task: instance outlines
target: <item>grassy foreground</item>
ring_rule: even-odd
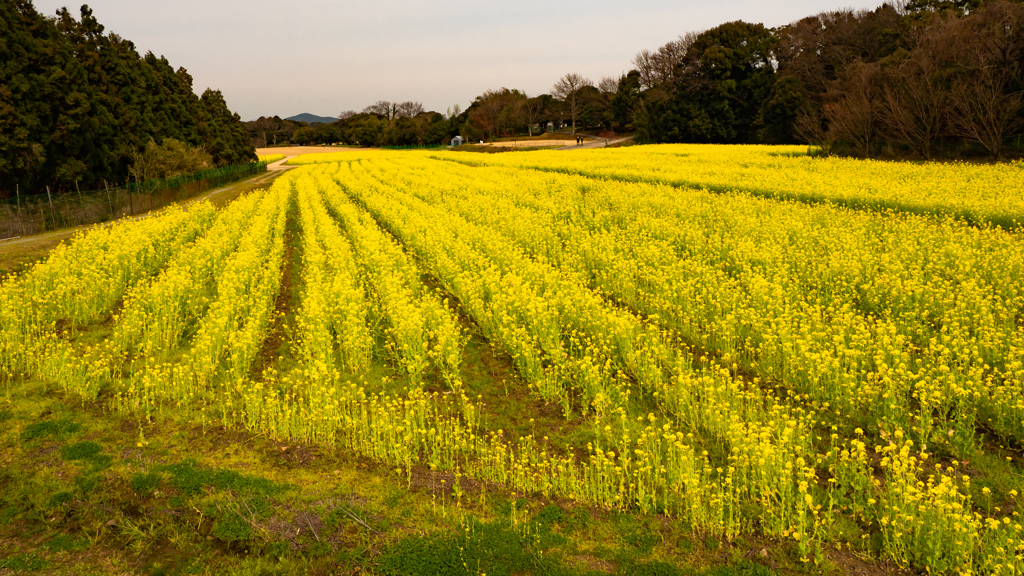
[[[83,404],[36,381],[20,381],[5,389],[0,406],[0,550],[0,573],[81,574],[480,574],[768,575],[775,573],[840,573],[870,566],[850,553],[833,551],[829,565],[817,567],[801,563],[791,545],[747,536],[728,541],[694,535],[688,526],[664,517],[614,512],[579,506],[569,501],[527,497],[425,468],[414,469],[412,478],[348,453],[292,442],[278,442],[243,432],[162,416],[146,421],[109,412],[103,399]],[[478,358],[474,370],[493,358]]]

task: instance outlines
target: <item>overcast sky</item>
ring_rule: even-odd
[[[792,0],[785,2],[758,0],[589,0],[433,1],[363,0],[301,0],[289,3],[260,0],[89,0],[89,5],[105,29],[133,41],[142,55],[147,51],[166,56],[174,67],[184,67],[192,74],[197,94],[211,86],[222,90],[229,106],[248,121],[262,115],[286,117],[305,112],[331,117],[350,109],[358,111],[377,100],[421,101],[428,110],[444,111],[457,102],[463,109],[485,89],[505,87],[522,89],[532,96],[547,92],[560,75],[578,71],[596,82],[603,76],[616,76],[629,70],[632,57],[643,48],[654,49],[688,31],[701,30],[738,19],[778,26],[821,11],[841,8],[874,9],[882,0]],[[49,16],[66,4],[77,18],[80,4],[54,0],[35,0],[36,9]]]

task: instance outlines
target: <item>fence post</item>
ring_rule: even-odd
[[[81,217],[80,221],[83,225],[86,220],[83,198],[78,185],[78,180],[75,180],[76,191],[78,194],[80,202]]]
[[[48,199],[48,203],[50,208],[51,214],[51,219],[53,223],[55,229],[57,228],[51,196],[48,184],[46,187]]]
[[[20,197],[20,182],[16,186],[17,201],[18,211],[18,215],[19,221],[21,225],[22,235],[25,236],[25,225],[22,214],[21,210]]]
[[[104,179],[104,187],[108,200],[108,205],[110,209],[110,220],[114,220],[114,210],[107,183]]]
[[[131,195],[130,179],[128,182],[127,190],[129,198],[130,210],[130,215],[134,217],[134,210],[132,194]],[[138,178],[136,175],[137,184],[138,186]]]
[[[68,218],[65,218],[62,213],[62,222],[68,227],[72,226],[69,222],[70,212],[70,206],[67,197],[68,193],[64,196],[65,200],[65,208],[67,215],[68,213]]]

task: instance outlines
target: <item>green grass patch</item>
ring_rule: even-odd
[[[70,461],[79,460],[85,460],[93,457],[102,452],[102,447],[97,443],[90,441],[84,441],[62,448],[62,457],[66,460]]]
[[[51,552],[76,552],[83,551],[89,548],[89,543],[87,539],[83,538],[74,538],[66,534],[59,534],[43,544],[44,548]]]
[[[58,436],[72,434],[80,430],[80,426],[70,420],[63,419],[59,420],[51,420],[33,423],[26,426],[21,435],[22,439],[26,441],[34,440],[49,436]]]
[[[129,483],[135,492],[141,497],[147,497],[155,491],[162,479],[159,474],[150,472],[145,474],[141,473],[136,473],[130,478]]]
[[[252,531],[250,525],[237,514],[229,514],[224,517],[217,520],[214,525],[211,535],[225,542],[229,543],[249,540],[252,535]]]
[[[21,553],[0,559],[0,568],[4,568],[15,572],[32,572],[41,570],[49,565],[47,561],[41,558],[36,553]]]
[[[201,494],[208,487],[217,490],[231,490],[244,495],[257,496],[270,496],[287,490],[291,486],[284,484],[280,484],[261,477],[242,474],[228,469],[203,467],[194,460],[187,459],[178,464],[161,466],[156,470],[170,474],[170,484],[184,496],[193,496]]]
[[[500,522],[482,523],[471,519],[460,534],[450,535],[415,537],[405,539],[392,546],[382,554],[380,565],[382,573],[391,576],[430,576],[461,575],[485,573],[491,576],[503,576],[535,574],[556,575],[574,573],[560,564],[554,557],[536,553],[531,547],[529,538]]]
[[[74,494],[69,491],[62,491],[53,495],[49,500],[49,506],[53,508],[59,507],[67,503],[71,502],[74,498]]]

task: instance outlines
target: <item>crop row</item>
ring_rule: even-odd
[[[205,205],[90,232],[30,271],[0,285],[0,311],[15,321],[0,328],[3,376],[29,374],[93,399],[101,386],[112,387],[115,406],[141,414],[168,409],[266,434],[338,445],[407,472],[422,465],[528,492],[682,518],[697,530],[730,536],[752,531],[792,539],[809,555],[847,532],[879,535],[883,551],[898,562],[927,569],[1006,573],[1024,570],[1021,524],[1011,509],[983,507],[964,465],[952,458],[981,456],[975,423],[1017,442],[1021,431],[1021,251],[1015,235],[947,220],[852,210],[513,167],[468,167],[418,154],[372,153],[291,171],[269,189],[243,197],[216,214]],[[528,392],[581,420],[593,440],[587,447],[558,445],[545,435],[517,437],[486,427],[487,407],[467,395],[462,366],[468,323],[509,356]],[[291,249],[301,254],[294,331],[282,329],[298,364],[277,363],[264,348],[281,291]],[[108,315],[114,320],[109,337],[98,345],[78,343],[74,334]],[[636,159],[665,166],[665,153],[659,150]]]
[[[430,154],[435,158],[478,166],[501,166],[580,175],[600,179],[635,183],[666,184],[677,187],[702,189],[720,193],[743,193],[766,198],[841,205],[861,209],[956,217],[978,225],[997,225],[1007,229],[1024,226],[1024,181],[1021,163],[989,165],[891,162],[837,158],[816,158],[807,154],[805,147],[673,145],[587,151],[579,155],[566,155],[556,151],[541,151],[528,154]]]
[[[966,459],[971,456],[976,425],[982,423],[1014,443],[1024,441],[1024,367],[1020,360],[1024,347],[1024,289],[1018,281],[1024,271],[1024,251],[1015,235],[911,216],[883,217],[838,209],[696,193],[681,195],[672,188],[613,183],[597,186],[583,178],[507,170],[456,169],[406,163],[400,173],[384,169],[379,179],[399,183],[423,199],[509,237],[531,255],[557,266],[565,277],[571,277],[649,317],[729,364],[737,361],[745,370],[839,408],[850,428],[871,426],[883,434],[899,429],[926,445],[948,445]]]

